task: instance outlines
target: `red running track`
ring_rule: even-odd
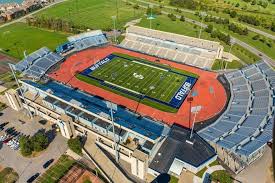
[[[192,122],[195,116],[190,113],[190,103],[185,100],[181,106],[177,113],[172,113],[164,112],[159,110],[137,102],[135,101],[95,86],[88,84],[77,79],[74,75],[78,72],[82,71],[91,65],[104,58],[114,52],[118,52],[145,59],[151,61],[155,61],[157,57],[150,56],[120,48],[112,46],[108,46],[106,47],[96,48],[82,51],[75,54],[66,59],[66,61],[61,64],[59,69],[49,74],[50,77],[65,84],[76,87],[93,95],[97,95],[102,97],[105,99],[124,106],[139,113],[144,116],[149,116],[159,121],[162,121],[170,125],[174,123],[181,125],[185,127],[189,127],[189,120]],[[195,73],[200,76],[192,90],[198,93],[194,98],[191,106],[195,106],[199,105],[203,107],[194,120],[197,122],[204,121],[213,117],[216,115],[225,107],[227,99],[225,89],[217,79],[218,74],[200,69],[190,66],[180,64],[163,59],[159,59],[161,63],[170,65],[170,66]]]

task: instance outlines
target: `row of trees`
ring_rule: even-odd
[[[37,152],[39,152],[47,148],[47,147],[49,143],[48,139],[45,133],[41,132],[39,132],[34,135],[35,136],[30,137],[22,136],[19,141],[20,149],[21,153],[23,156],[27,156],[31,155],[34,151]]]
[[[206,22],[215,22],[217,24],[229,24],[229,20],[230,19],[217,17],[213,16],[209,16],[209,15],[205,17],[204,20]]]
[[[236,24],[232,23],[231,22],[228,26],[228,29],[234,32],[235,33],[237,33],[241,35],[248,35],[248,31],[247,27],[240,26]]]
[[[254,16],[244,15],[239,15],[238,19],[239,21],[247,23],[252,25],[259,26],[260,25],[260,21]]]
[[[213,38],[217,38],[222,41],[229,45],[230,45],[230,35],[224,33],[218,30],[214,30],[213,25],[208,25],[206,29],[205,27],[205,31],[209,33],[210,33],[211,37]]]
[[[275,32],[275,20],[271,20],[271,21],[264,18],[259,18],[255,16],[251,15],[239,15],[236,11],[228,9],[224,9],[223,12],[224,13],[229,14],[231,18],[235,18],[238,17],[238,19],[240,22],[244,22],[248,24],[250,24],[256,26],[261,26],[266,29],[268,29],[274,32]]]
[[[170,0],[170,5],[180,7],[189,9],[193,9],[193,10],[197,8],[198,4],[198,2],[193,0]]]
[[[67,21],[63,19],[58,18],[44,17],[31,17],[33,18],[28,18],[26,19],[27,23],[29,26],[33,26],[41,28],[44,28],[56,31],[67,32],[74,33],[76,34],[82,32],[82,31],[87,29],[89,27],[74,25],[75,24],[71,21]]]

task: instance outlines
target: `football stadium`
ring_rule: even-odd
[[[131,26],[126,29],[125,38],[119,45],[108,42],[108,38],[101,30],[91,31],[68,37],[68,42],[60,44],[54,52],[44,47],[31,54],[12,67],[14,71],[21,73],[18,89],[11,89],[5,93],[9,106],[17,111],[26,110],[30,116],[38,115],[58,125],[63,136],[69,139],[78,135],[85,136],[87,140],[82,151],[95,163],[100,163],[98,157],[94,155],[95,148],[118,161],[110,161],[114,164],[122,160],[132,168],[126,169],[122,164],[121,173],[116,178],[102,165],[98,167],[106,179],[116,182],[126,182],[153,179],[164,173],[179,177],[182,171],[189,171],[195,174],[219,158],[232,172],[237,174],[256,160],[261,157],[268,143],[272,141],[272,128],[274,117],[274,99],[275,71],[264,61],[250,65],[239,70],[227,71],[220,73],[209,70],[216,59],[222,58],[223,48],[219,43],[135,26]]]

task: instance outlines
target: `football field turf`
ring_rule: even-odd
[[[152,106],[156,108],[160,106],[170,109],[175,108],[179,108],[189,91],[196,82],[196,78],[192,74],[185,71],[176,70],[168,66],[128,56],[128,55],[112,54],[103,59],[81,73],[79,79],[89,83],[115,92],[122,95]]]

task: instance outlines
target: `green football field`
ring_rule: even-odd
[[[187,71],[177,69],[163,64],[142,59],[119,53],[112,53],[112,55],[105,58],[80,73],[76,76],[79,80],[115,93],[134,100],[157,109],[168,112],[177,112],[180,104],[174,103],[175,97],[186,83],[190,82],[190,79],[194,81],[198,78],[198,75]],[[183,102],[184,100],[178,99]]]
[[[116,57],[111,61],[105,64],[91,73],[91,76],[103,80],[109,84],[126,90],[133,93],[145,95],[159,100],[165,102],[169,103],[171,99],[175,94],[181,86],[186,79],[186,76],[171,72],[167,69],[162,68],[142,62],[134,60],[130,60],[119,57]]]

